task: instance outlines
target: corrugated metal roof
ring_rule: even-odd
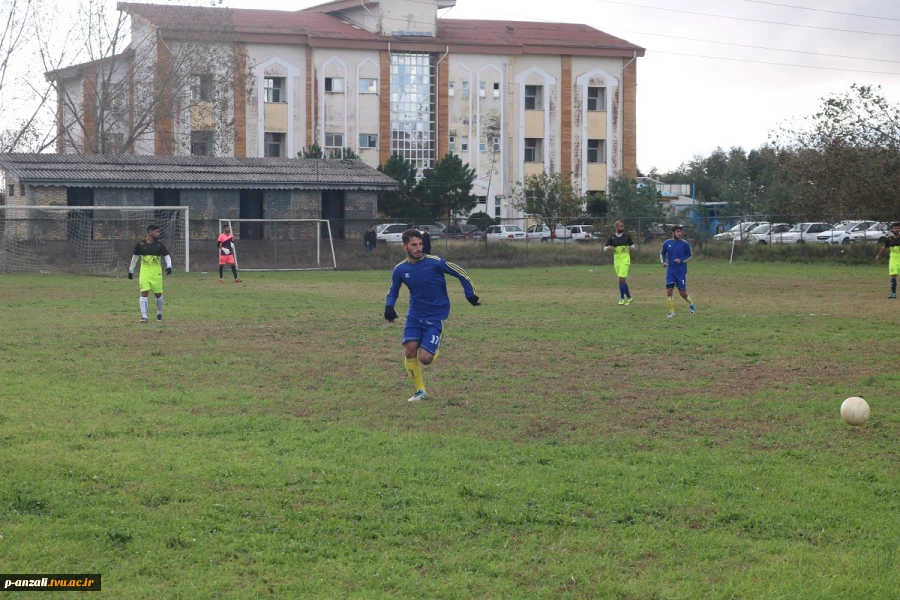
[[[397,181],[358,160],[334,160],[267,158],[227,158],[118,155],[30,154],[0,154],[0,167],[12,175],[21,183],[32,184],[108,187],[169,187],[215,189],[224,188],[265,189],[269,188],[292,189],[380,189],[397,186]]]

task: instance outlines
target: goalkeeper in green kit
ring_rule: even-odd
[[[133,279],[134,268],[140,261],[140,299],[141,323],[148,323],[149,292],[153,292],[156,298],[157,308],[157,320],[162,321],[163,303],[162,262],[164,258],[166,265],[166,274],[172,274],[172,262],[168,250],[159,240],[160,232],[159,227],[155,225],[148,225],[146,239],[139,241],[135,247],[128,274],[129,280]]]

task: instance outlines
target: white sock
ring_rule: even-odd
[[[158,315],[162,315],[163,307],[163,297],[161,296],[156,299],[157,309],[157,313]]]
[[[140,299],[140,309],[142,316],[142,318],[147,319],[147,314],[149,302],[147,297],[141,296]]]

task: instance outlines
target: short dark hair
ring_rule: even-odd
[[[412,228],[403,232],[402,237],[402,243],[406,244],[413,238],[418,238],[421,240],[423,237],[422,233],[419,230]]]
[[[680,225],[675,225],[672,227],[672,231],[683,231],[683,227]]]
[[[896,227],[900,227],[900,221],[896,222],[894,222],[891,226],[892,229]]]
[[[152,224],[150,225],[148,225],[147,230],[148,233],[152,231],[155,231],[160,229],[158,225]]]

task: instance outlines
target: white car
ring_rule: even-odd
[[[520,240],[524,241],[526,238],[526,232],[520,227],[516,225],[491,225],[485,231],[484,237],[488,241],[516,241]]]
[[[850,234],[849,239],[849,243],[863,243],[868,242],[882,244],[890,234],[890,224],[879,222],[862,231],[856,231]]]
[[[391,243],[402,243],[402,235],[408,228],[408,224],[391,223],[393,224],[387,224],[381,231],[376,233],[376,239],[379,241],[383,241]]]
[[[762,225],[756,227],[747,235],[747,241],[751,243],[769,244],[781,242],[781,235],[791,230],[791,225],[786,223],[776,223],[772,224]]]
[[[812,222],[808,223],[799,223],[793,226],[789,231],[782,234],[779,239],[779,243],[790,244],[815,243],[819,234],[829,231],[832,227],[830,224],[821,222]]]
[[[569,233],[572,239],[576,241],[589,241],[595,237],[594,227],[591,225],[571,225],[566,227],[566,229]]]
[[[756,227],[768,223],[760,222],[744,222],[736,225],[724,232],[714,235],[713,239],[717,241],[730,241],[736,239],[741,240],[746,239],[748,233]]]
[[[528,240],[532,241],[549,242],[554,239],[563,239],[571,237],[571,233],[565,228],[561,226],[557,226],[555,230],[555,235],[551,235],[551,229],[545,224],[538,224],[530,226],[526,230],[526,236]]]
[[[849,244],[851,235],[855,233],[861,233],[873,225],[875,221],[844,221],[836,226],[832,229],[817,236],[817,243],[845,244]]]

